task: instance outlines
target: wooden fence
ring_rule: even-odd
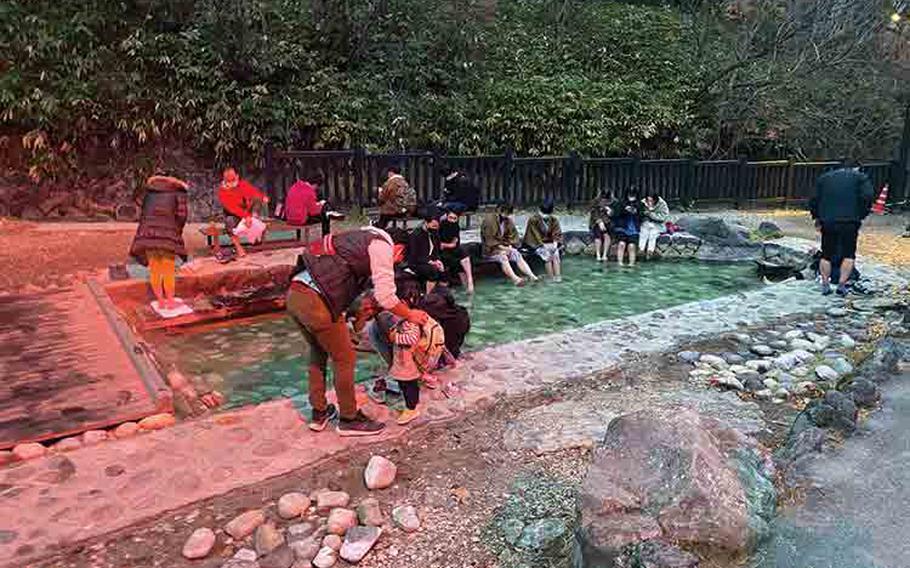
[[[275,200],[283,200],[291,183],[318,172],[325,177],[324,196],[339,206],[374,206],[388,166],[397,165],[416,191],[420,202],[436,200],[442,195],[445,168],[454,168],[469,175],[481,189],[481,203],[508,201],[518,206],[536,205],[549,196],[558,203],[570,207],[589,203],[600,191],[614,191],[618,196],[634,185],[643,193],[655,192],[672,203],[724,202],[740,206],[762,203],[799,206],[812,196],[816,178],[827,170],[843,166],[841,161],[819,161],[813,162],[733,160],[705,161],[684,159],[584,158],[573,153],[567,156],[517,157],[510,152],[498,155],[450,156],[427,152],[370,154],[361,149],[329,151],[278,151],[268,148],[266,152],[264,180],[270,196]],[[891,160],[864,161],[860,166],[872,180],[877,192],[897,176],[897,164]],[[889,200],[896,201],[909,197],[892,193]]]

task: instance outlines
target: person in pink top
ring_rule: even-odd
[[[308,224],[310,219],[317,218],[321,220],[322,235],[329,234],[331,220],[345,218],[342,214],[334,211],[328,201],[319,199],[319,189],[324,181],[323,175],[318,173],[311,176],[306,180],[298,180],[289,188],[285,203],[285,218],[289,224],[299,226]]]

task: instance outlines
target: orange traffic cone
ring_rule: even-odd
[[[880,194],[878,198],[874,204],[871,209],[872,213],[879,215],[883,215],[885,212],[885,206],[889,189],[889,185],[884,185]]]

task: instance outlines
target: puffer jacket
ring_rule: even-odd
[[[654,207],[649,207],[643,204],[643,214],[644,220],[662,225],[670,220],[670,214],[668,205],[662,197],[658,197]]]
[[[859,223],[868,215],[874,199],[874,190],[871,180],[856,168],[842,168],[825,173],[819,177],[816,183],[816,194],[810,201],[809,206],[813,219],[820,221],[823,225],[838,222],[848,222]]]
[[[130,255],[143,265],[148,265],[147,252],[153,250],[166,251],[186,261],[187,253],[183,237],[183,232],[188,216],[188,198],[185,183],[175,178],[160,176],[153,176],[147,180],[147,192],[144,199],[138,228],[130,249]]]

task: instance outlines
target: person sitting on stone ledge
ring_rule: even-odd
[[[487,259],[500,263],[503,272],[516,286],[522,286],[526,283],[525,279],[518,276],[510,266],[513,261],[524,275],[534,283],[539,280],[527,263],[518,249],[519,242],[519,234],[511,216],[514,210],[511,204],[502,202],[498,204],[495,211],[484,218],[481,225],[481,235],[483,255]]]
[[[414,274],[424,286],[427,292],[433,289],[434,286],[445,278],[445,267],[439,256],[441,250],[438,231],[440,223],[439,217],[440,213],[436,205],[427,205],[420,208],[419,213],[423,221],[423,225],[411,231],[408,241],[406,261],[407,266],[406,270]]]
[[[401,169],[397,166],[390,166],[387,171],[387,179],[383,185],[378,191],[378,200],[380,211],[380,215],[374,226],[384,230],[392,220],[406,218],[415,212],[417,204],[416,192],[401,173]]]
[[[232,168],[224,170],[222,181],[217,192],[218,199],[223,209],[224,215],[224,226],[236,250],[238,257],[244,257],[246,253],[235,231],[242,221],[248,225],[252,223],[253,210],[257,202],[268,204],[268,197],[248,181],[241,179],[237,172]],[[216,236],[213,240],[213,253],[216,257],[220,257],[220,245],[219,240]]]
[[[616,214],[614,218],[614,232],[617,242],[617,264],[623,266],[626,251],[628,250],[629,266],[634,266],[636,261],[636,247],[639,240],[641,214],[637,188],[633,187],[628,190],[624,199],[617,207]]]
[[[596,256],[598,261],[607,261],[609,257],[614,209],[615,198],[612,192],[608,192],[604,190],[598,196],[592,205],[589,216],[589,229],[594,239]]]
[[[308,177],[308,180],[298,180],[289,188],[285,203],[285,210],[284,217],[291,226],[302,226],[307,224],[310,219],[319,219],[321,223],[321,230],[323,237],[331,232],[331,220],[344,219],[344,215],[334,210],[327,200],[320,200],[318,193],[320,188],[324,182],[324,176],[319,172]]]
[[[649,260],[656,254],[657,242],[658,238],[664,231],[665,225],[670,219],[669,207],[665,200],[657,194],[652,192],[644,200],[642,204],[642,215],[641,230],[639,240],[639,250],[645,255],[645,259]]]
[[[439,233],[440,247],[439,255],[445,267],[447,274],[451,280],[457,275],[467,294],[474,295],[474,283],[472,265],[470,256],[461,244],[459,219],[458,212],[447,208],[440,221]]]
[[[528,221],[523,241],[524,246],[533,251],[545,264],[546,271],[549,278],[555,282],[561,282],[561,261],[559,247],[562,241],[562,232],[558,218],[553,215],[554,207],[553,200],[548,198],[541,205],[538,212],[533,215]]]

